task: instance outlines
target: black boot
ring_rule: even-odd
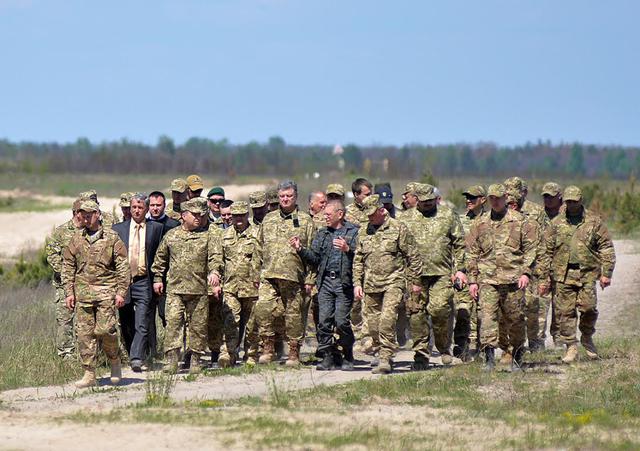
[[[521,347],[514,351],[511,369],[512,372],[516,372],[523,371],[523,361],[524,351],[523,347]]]
[[[493,371],[495,367],[495,350],[493,347],[487,346],[484,351],[485,353],[485,364],[483,369],[487,371]]]
[[[344,356],[342,361],[341,368],[344,371],[352,371],[354,368],[354,360],[353,351],[352,347],[346,347],[343,352]]]
[[[331,350],[327,351],[325,351],[323,359],[316,367],[317,370],[322,371],[327,371],[335,369],[333,354]]]

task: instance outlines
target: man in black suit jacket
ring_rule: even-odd
[[[122,333],[129,356],[131,367],[136,373],[142,371],[142,366],[149,354],[150,341],[156,342],[150,336],[151,329],[155,334],[155,327],[151,328],[151,322],[156,320],[152,315],[152,292],[153,276],[151,269],[157,249],[163,236],[163,228],[161,224],[145,221],[145,216],[148,210],[148,199],[145,194],[135,193],[131,200],[131,213],[132,219],[112,226],[128,249],[128,256],[131,269],[132,281],[124,306],[119,310]]]

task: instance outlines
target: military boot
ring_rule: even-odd
[[[189,374],[200,374],[202,371],[203,366],[201,358],[201,354],[200,354],[196,352],[192,352],[190,361]]]
[[[588,336],[583,334],[581,337],[581,343],[584,348],[588,358],[592,360],[596,360],[600,358],[597,352],[597,349],[594,343],[593,344],[592,336]]]
[[[363,353],[369,355],[373,355],[375,352],[375,348],[373,340],[371,337],[366,337],[362,339],[361,344],[361,348]]]
[[[121,382],[122,376],[122,370],[121,363],[120,359],[116,359],[112,361],[111,362],[111,370],[110,381],[112,385],[117,385]]]
[[[411,367],[412,371],[424,371],[429,369],[429,358],[420,353],[416,353],[414,356],[414,361]]]
[[[341,370],[344,371],[353,371],[354,367],[354,363],[353,348],[351,347],[346,347],[343,351],[344,354],[341,366]]]
[[[512,364],[513,357],[511,353],[512,352],[507,351],[504,351],[500,360],[500,365],[511,366]]]
[[[179,350],[170,350],[165,353],[165,363],[163,367],[163,373],[175,374],[178,372],[179,356]]]
[[[447,351],[441,354],[441,360],[442,364],[446,366],[451,364],[453,361],[451,354],[450,355],[449,351]]]
[[[513,358],[511,366],[511,370],[512,372],[516,372],[523,371],[523,366],[524,348],[520,347],[513,353]]]
[[[372,373],[375,374],[390,374],[392,371],[392,365],[390,359],[382,358],[381,357],[378,364],[374,369],[373,367]]]
[[[333,356],[333,352],[330,350],[324,352],[323,360],[316,366],[316,369],[320,371],[327,371],[335,369],[335,365]]]
[[[74,384],[76,388],[86,388],[93,387],[97,385],[95,370],[91,369],[92,370],[85,370],[83,378],[78,381]]]
[[[268,364],[272,362],[274,358],[275,354],[275,337],[271,336],[272,337],[263,337],[263,349],[262,353],[259,358],[258,363],[261,364]]]
[[[483,368],[484,370],[489,371],[493,371],[495,367],[495,350],[492,346],[487,346],[484,351],[485,353],[485,364]]]
[[[289,367],[297,367],[300,363],[300,343],[296,340],[289,340],[289,353],[285,365]]]
[[[563,363],[571,363],[575,361],[578,355],[578,351],[577,344],[574,343],[567,346],[566,352],[562,360]]]
[[[231,354],[225,351],[226,352],[221,352],[217,361],[220,368],[226,368],[234,366],[235,364],[236,359],[235,354]]]

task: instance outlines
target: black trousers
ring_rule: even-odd
[[[319,289],[318,294],[319,319],[318,324],[318,350],[321,352],[328,352],[332,351],[334,347],[333,339],[334,329],[338,335],[338,344],[344,349],[352,347],[355,340],[351,325],[351,320],[350,315],[353,302],[353,288],[350,284],[344,286],[339,278],[332,279],[325,276]]]
[[[156,311],[151,308],[151,297],[150,284],[147,277],[143,277],[138,279],[135,278],[129,289],[129,301],[124,307],[120,309],[120,318],[122,334],[130,360],[138,360],[145,361],[149,354],[149,350],[150,322],[155,320],[150,314]],[[153,330],[155,334],[155,326]]]

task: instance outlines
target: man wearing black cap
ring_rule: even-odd
[[[393,202],[393,195],[390,183],[384,182],[375,185],[374,190],[374,194],[378,194],[382,203],[384,207],[392,218],[396,218],[396,208]]]

